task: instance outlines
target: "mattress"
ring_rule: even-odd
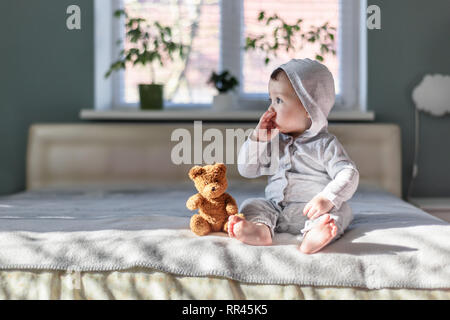
[[[206,273],[202,275],[188,276],[162,268],[135,267],[106,270],[94,270],[45,268],[44,264],[23,265],[17,264],[10,268],[4,262],[12,257],[5,256],[5,251],[18,252],[12,245],[2,248],[2,257],[3,269],[0,273],[0,298],[5,299],[450,299],[450,288],[444,287],[416,288],[412,285],[395,288],[365,288],[356,286],[334,285],[312,285],[289,283],[258,283],[228,276],[214,276]],[[68,213],[81,210],[82,204],[90,206],[100,199],[107,200],[110,195],[119,195],[126,207],[127,199],[135,198],[136,194],[142,195],[144,190],[149,190],[144,187],[138,190],[106,190],[102,188],[90,190],[49,190],[31,191],[7,197],[0,197],[0,217],[4,221],[0,226],[0,233],[31,235],[22,231],[32,227],[33,219],[37,216],[41,217],[44,209],[49,227],[44,229],[47,233],[58,231],[58,223],[50,223],[56,214],[58,218],[69,217]],[[176,202],[178,206],[184,205],[185,197],[194,190],[190,184],[181,188],[186,194],[177,194],[178,200],[158,195],[159,199],[152,199],[149,204],[167,210]],[[254,186],[236,186],[231,183],[230,193],[234,195],[239,205],[247,197],[262,196],[263,188]],[[384,194],[384,201],[391,201],[389,209],[401,212],[406,209],[414,211],[409,205],[390,195]],[[367,203],[365,209],[374,211],[374,206],[387,206],[381,202],[371,204],[364,196],[372,194],[379,195],[381,191],[369,189],[355,196],[362,203]],[[73,198],[81,194],[88,195],[90,202],[78,202],[77,206],[67,207],[67,203],[56,201],[69,195]],[[444,222],[430,216],[429,220],[426,213],[416,210],[417,220],[428,221],[445,228]],[[139,218],[136,223],[128,226],[137,232],[139,228]],[[117,202],[111,201],[109,210],[114,206],[118,206]],[[389,257],[400,253],[385,252]],[[185,217],[186,213],[179,210],[178,215]],[[355,227],[365,219],[357,219]],[[134,208],[139,207],[142,203],[133,203]],[[440,278],[441,282],[444,283],[450,279]],[[358,261],[361,252],[355,254]],[[32,240],[40,241],[35,235]],[[334,244],[334,249],[340,248]],[[407,224],[408,216],[404,220]]]
[[[134,268],[129,270],[101,272],[89,272],[71,273],[64,271],[54,271],[46,270],[32,271],[10,270],[0,272],[0,299],[60,300],[164,300],[168,299],[181,300],[187,299],[210,300],[245,300],[382,300],[405,300],[409,299],[432,300],[450,300],[450,289],[372,289],[337,287],[324,287],[289,285],[265,285],[244,283],[228,279],[216,277],[187,277],[141,268]]]

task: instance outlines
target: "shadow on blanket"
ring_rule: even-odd
[[[399,252],[410,251],[418,251],[418,248],[413,248],[402,246],[392,245],[388,245],[376,243],[366,243],[362,242],[358,243],[354,242],[344,242],[346,243],[339,246],[333,246],[333,244],[327,247],[322,250],[323,253],[339,253],[355,255],[375,255],[382,254],[391,255],[395,255]]]

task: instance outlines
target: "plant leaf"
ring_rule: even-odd
[[[259,13],[258,20],[259,21],[263,20],[265,16],[265,12],[263,11],[262,11]]]

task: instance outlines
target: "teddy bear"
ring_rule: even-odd
[[[222,163],[217,163],[212,165],[196,166],[192,167],[189,172],[189,177],[194,183],[198,192],[187,200],[186,206],[190,211],[198,209],[198,214],[194,214],[191,218],[190,223],[190,228],[196,235],[203,236],[213,232],[228,232],[228,217],[238,213],[238,208],[235,200],[232,196],[225,192],[228,186],[226,175],[226,165]],[[242,217],[244,215],[238,214]]]

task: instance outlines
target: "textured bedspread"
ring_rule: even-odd
[[[0,197],[0,269],[49,269],[90,271],[123,270],[135,267],[145,267],[184,276],[219,276],[249,283],[272,284],[291,284],[317,286],[358,287],[373,289],[382,288],[450,288],[450,224],[433,217],[389,194],[374,188],[360,188],[350,203],[355,215],[355,219],[344,236],[315,255],[303,255],[296,250],[297,241],[295,235],[277,234],[272,247],[247,246],[221,232],[204,237],[197,237],[189,231],[189,219],[192,213],[185,207],[186,199],[196,191],[190,183],[174,187],[153,187],[130,190],[73,190],[59,191],[45,190],[21,193],[6,197]],[[263,196],[263,187],[258,185],[241,185],[230,182],[229,191],[240,205],[246,197]]]

